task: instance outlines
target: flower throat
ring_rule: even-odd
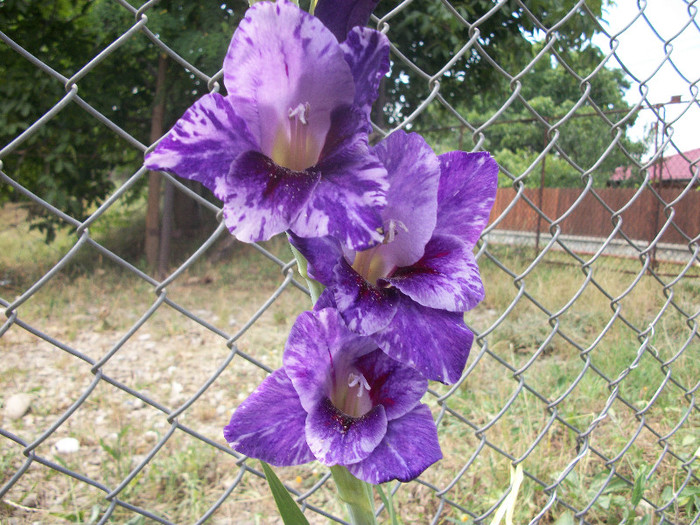
[[[276,135],[271,156],[272,160],[279,165],[295,171],[302,171],[316,164],[318,157],[318,149],[312,135],[309,131],[309,121],[310,103],[300,103],[295,107],[289,108],[288,113],[289,122],[280,126]]]

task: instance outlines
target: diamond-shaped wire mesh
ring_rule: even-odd
[[[680,66],[672,50],[680,36],[700,45],[695,2],[677,2],[683,15],[671,33],[660,27],[643,1],[614,34],[595,20],[599,2],[584,0],[541,13],[525,2],[408,1],[381,5],[371,23],[392,40],[392,69],[385,83],[384,111],[374,112],[377,137],[399,127],[423,132],[437,151],[487,149],[494,137],[516,127],[541,138],[541,147],[522,164],[502,162],[498,200],[476,252],[488,293],[484,303],[465,316],[477,336],[465,373],[456,386],[432,385],[427,398],[437,422],[444,458],[412,483],[390,485],[404,523],[491,523],[514,487],[511,469],[520,465],[525,476],[513,506],[515,523],[697,523],[700,519],[698,375],[700,292],[700,149],[683,152],[673,128],[699,108],[697,80]],[[275,512],[257,464],[229,449],[220,431],[235,407],[277,365],[292,321],[310,304],[283,241],[252,247],[231,241],[222,223],[219,206],[166,173],[164,179],[214,226],[200,244],[182,242],[178,266],[161,279],[128,250],[121,252],[93,231],[129,218],[131,193],[149,177],[145,168],[133,169],[83,221],[39,185],[32,192],[20,183],[23,149],[29,139],[51,125],[74,133],[66,113],[76,110],[85,125],[108,131],[112,148],[141,158],[149,142],[136,124],[118,121],[111,110],[129,100],[106,101],[96,79],[120,74],[122,46],[154,47],[190,77],[192,93],[221,90],[222,71],[201,72],[182,46],[178,48],[155,30],[178,16],[177,4],[150,2],[138,6],[119,0],[115,38],[74,71],[63,71],[60,59],[50,64],[4,27],[0,39],[63,94],[45,93],[41,116],[0,150],[1,184],[71,226],[72,242],[62,244],[55,265],[28,286],[0,268],[0,301],[7,317],[0,329],[0,364],[5,412],[0,428],[0,518],[3,523],[45,522],[276,523]],[[314,463],[278,471],[312,523],[345,522],[326,469]],[[525,93],[553,65],[581,90],[568,107],[549,108]],[[617,53],[626,33],[642,26],[663,56],[641,75]],[[640,96],[627,110],[609,110],[597,81],[615,68]],[[601,60],[581,66],[566,50],[579,24],[596,24]],[[624,140],[629,121],[644,113],[652,116],[654,148],[647,156],[635,154]],[[664,68],[675,70],[684,91],[668,111],[649,87]],[[19,249],[30,251],[43,242],[36,232],[25,233],[28,219],[22,210],[6,204],[4,231],[24,233]],[[493,22],[518,12],[517,46],[510,57],[496,48],[511,44]],[[580,134],[584,120],[603,143],[586,166],[578,155],[594,137]],[[14,393],[30,393],[31,412],[15,417],[6,410]],[[547,163],[568,172],[567,188],[551,187]],[[682,177],[663,179],[664,157],[684,163]],[[503,95],[496,109],[479,108],[479,90]],[[616,155],[624,160],[614,177],[605,162]],[[541,87],[543,98],[560,87],[552,82]],[[88,276],[73,270],[90,260]],[[472,82],[469,101],[458,92]],[[518,56],[524,46],[535,50],[529,58]],[[220,7],[241,15],[243,5]],[[493,84],[472,85],[485,77]],[[626,187],[606,187],[607,180]],[[388,518],[378,499],[377,511]]]

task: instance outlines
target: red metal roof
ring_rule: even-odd
[[[689,181],[700,168],[700,148],[696,148],[682,153],[663,157],[659,159],[648,168],[651,182],[661,181]],[[633,175],[639,173],[638,168],[629,166],[621,166],[616,168],[610,180],[613,181],[621,181],[630,179]]]

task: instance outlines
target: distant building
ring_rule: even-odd
[[[697,175],[694,185],[700,186],[700,152],[700,147],[678,154],[660,157],[654,164],[647,168],[649,175],[649,181],[653,184],[668,187],[685,187],[692,178]],[[636,166],[621,166],[616,168],[608,183],[609,186],[617,186],[628,180],[641,180],[642,175]]]

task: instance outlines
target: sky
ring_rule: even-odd
[[[659,111],[665,112],[665,121],[673,126],[673,134],[671,139],[680,152],[700,148],[700,55],[700,3],[689,10],[687,2],[682,0],[617,0],[617,5],[605,8],[603,25],[611,36],[616,36],[619,43],[616,53],[619,59],[637,80],[630,78],[632,85],[626,95],[627,102],[635,104],[643,97],[639,89],[649,88],[645,98],[652,104],[669,102],[673,96],[680,95],[682,103],[678,104],[669,104]],[[641,138],[657,118],[651,110],[643,110],[630,134],[632,138]],[[610,52],[610,37],[598,34],[592,41],[605,52]],[[670,58],[664,61],[666,40],[672,45]],[[670,145],[663,154],[670,155],[678,152]],[[620,67],[619,62],[613,57],[609,63],[610,67]],[[635,18],[641,10],[648,20],[641,16]],[[658,34],[651,29],[650,23]],[[699,83],[693,88],[693,82]]]

